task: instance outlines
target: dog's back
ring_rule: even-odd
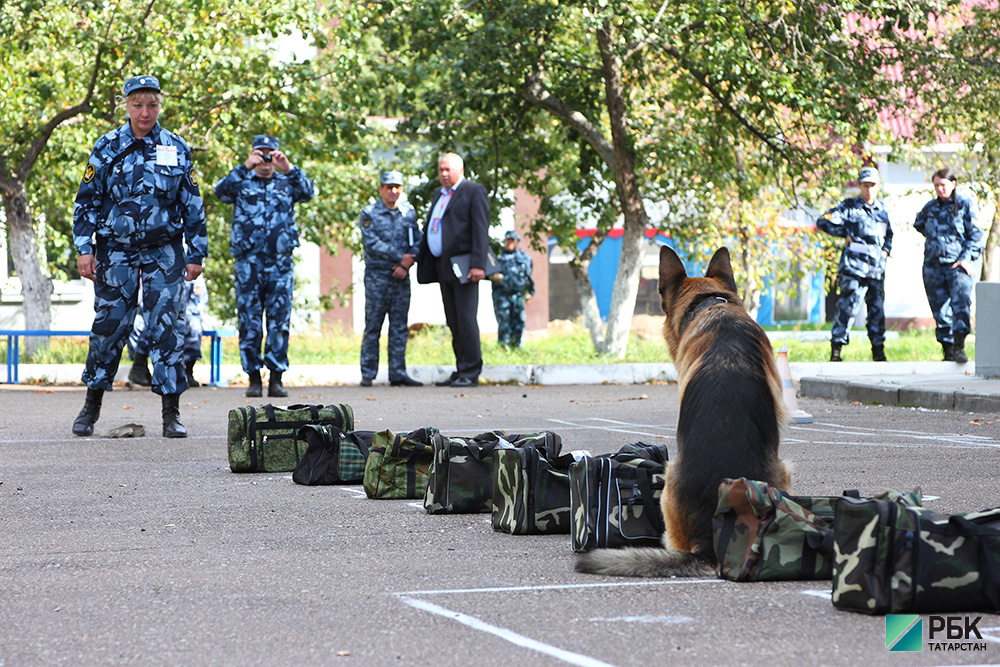
[[[718,488],[723,479],[745,477],[764,481],[786,490],[790,482],[786,469],[777,456],[782,425],[787,421],[781,383],[767,336],[741,305],[726,248],[716,251],[703,278],[688,277],[678,256],[666,246],[661,251],[659,292],[665,314],[664,337],[678,372],[680,411],[677,433],[678,453],[667,469],[667,479],[661,504],[666,526],[663,549],[598,550],[580,557],[576,568],[581,571],[628,576],[692,576],[713,572],[712,517],[716,508]]]

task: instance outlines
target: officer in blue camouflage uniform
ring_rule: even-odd
[[[186,428],[179,422],[179,396],[187,387],[183,363],[183,303],[181,297],[183,282],[196,279],[202,273],[202,262],[207,252],[207,232],[203,208],[189,147],[181,137],[160,127],[158,120],[162,99],[158,80],[149,75],[130,78],[123,86],[128,122],[100,138],[93,148],[75,202],[73,231],[80,275],[95,282],[95,314],[86,366],[81,379],[88,386],[86,401],[73,426],[74,435],[90,435],[99,416],[104,392],[110,390],[135,319],[140,282],[151,343],[153,391],[162,396],[163,436],[186,437]]]
[[[841,361],[841,347],[849,343],[849,333],[863,299],[867,309],[867,329],[872,348],[872,356],[874,361],[887,361],[884,350],[885,330],[884,299],[884,277],[887,259],[891,250],[893,235],[888,214],[883,204],[876,199],[880,182],[879,172],[875,168],[867,167],[860,170],[858,178],[860,192],[859,196],[844,200],[817,220],[817,227],[824,232],[846,239],[838,270],[839,296],[831,332],[831,361]]]
[[[289,395],[282,383],[282,373],[288,369],[288,341],[294,285],[293,249],[300,245],[293,204],[310,201],[314,194],[313,184],[300,167],[293,166],[279,147],[279,139],[268,135],[256,135],[252,141],[252,150],[246,162],[236,167],[215,185],[215,193],[222,202],[234,205],[229,248],[235,261],[235,283],[237,299],[239,340],[242,366],[250,378],[246,396],[257,397],[262,395],[261,367],[270,369],[268,396],[283,397]],[[267,317],[267,337],[264,358],[261,358],[262,318],[265,312]]]
[[[982,231],[976,226],[977,211],[973,199],[956,193],[957,175],[946,167],[934,173],[933,182],[937,197],[923,207],[916,217],[914,228],[925,237],[924,258],[922,272],[926,295],[936,323],[935,335],[943,350],[944,360],[964,363],[969,360],[965,350],[965,340],[971,329],[971,294],[974,281],[974,263],[983,251]]]
[[[193,377],[193,366],[202,358],[201,341],[203,329],[201,321],[201,312],[207,307],[208,297],[204,276],[200,276],[194,281],[188,281],[184,283],[181,297],[184,304],[185,319],[183,356],[188,387],[199,387],[200,383]],[[145,324],[140,293],[139,309],[128,344],[129,351],[133,361],[128,377],[129,384],[139,386],[151,386],[152,380],[147,363],[150,346],[150,337]]]
[[[512,348],[520,348],[525,322],[525,304],[534,294],[535,290],[532,278],[532,260],[525,252],[517,247],[520,237],[515,230],[510,230],[505,233],[503,250],[497,258],[499,267],[499,271],[491,276],[493,305],[498,325],[498,342],[500,346],[508,346]]]
[[[415,211],[409,203],[399,199],[403,192],[402,174],[397,171],[381,172],[379,190],[380,199],[364,208],[359,218],[365,261],[365,326],[360,353],[361,385],[370,387],[378,369],[380,332],[387,314],[389,319],[388,338],[388,378],[392,386],[422,386],[420,382],[407,375],[405,358],[408,335],[407,321],[411,292],[409,269],[414,263],[422,236],[416,221]]]

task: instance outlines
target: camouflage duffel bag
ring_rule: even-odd
[[[530,444],[523,447],[510,447],[500,446],[494,449],[491,479],[492,497],[492,524],[495,531],[513,534],[548,534],[557,533],[568,534],[570,530],[570,508],[569,467],[577,458],[571,453],[551,459],[547,458],[545,450]]]
[[[713,520],[713,535],[715,552],[718,560],[718,573],[721,578],[739,581],[831,579],[833,567],[833,523],[835,508],[843,497],[859,497],[858,491],[845,491],[842,496],[792,496],[762,482],[739,478],[723,480],[719,487],[717,508]],[[919,488],[905,494],[892,490],[875,497],[909,505],[920,505],[922,496]]]
[[[297,440],[298,429],[310,424],[335,426],[345,431],[352,431],[354,427],[353,409],[347,404],[326,405],[293,405],[286,407],[278,407],[268,404],[261,407],[245,406],[230,410],[228,417],[228,452],[230,467],[233,472],[290,472],[295,468],[306,448],[306,442]]]
[[[832,602],[836,608],[871,614],[904,613],[939,613],[981,610],[1000,611],[1000,508],[963,514],[949,515],[884,500],[845,500],[838,504],[834,524],[834,555]]]
[[[429,514],[438,514],[490,512],[492,508],[492,491],[491,472],[493,464],[493,452],[502,442],[504,446],[523,447],[531,443],[546,453],[547,458],[554,458],[559,455],[561,448],[561,437],[551,432],[516,434],[497,430],[477,435],[471,438],[448,437],[438,434],[433,437],[434,459],[430,470],[423,504]]]
[[[307,442],[307,449],[294,469],[292,478],[295,483],[305,485],[328,485],[357,483],[363,480],[366,462],[369,454],[374,432],[368,431],[359,431],[345,432],[337,427],[329,425],[308,425],[301,428],[298,434],[298,439]]]
[[[570,522],[571,544],[573,551],[582,552],[595,548],[615,548],[627,546],[659,546],[664,527],[662,512],[659,505],[665,480],[665,466],[668,460],[666,445],[655,445],[639,442],[623,446],[617,453],[583,458],[570,465]]]
[[[394,434],[388,430],[376,432],[373,437],[371,452],[365,466],[363,485],[368,498],[377,499],[410,499],[423,498],[426,490],[428,477],[434,454],[432,439],[438,432],[437,428],[427,427],[404,434]]]

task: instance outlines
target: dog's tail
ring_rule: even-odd
[[[575,567],[576,571],[594,574],[617,576],[650,577],[669,577],[673,576],[686,577],[713,576],[716,572],[714,563],[702,556],[691,552],[652,547],[643,548],[599,549],[579,555]]]

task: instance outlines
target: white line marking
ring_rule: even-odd
[[[456,594],[533,591],[596,588],[624,587],[694,584],[705,583],[727,583],[721,579],[699,579],[677,578],[673,579],[652,581],[596,583],[584,584],[561,584],[534,586],[521,586],[467,589],[447,589],[408,591],[393,593],[397,595],[416,596],[446,594]]]
[[[409,506],[414,507],[418,509],[423,510],[425,509],[422,503],[415,502],[411,502],[406,504]]]
[[[545,654],[568,663],[585,667],[612,667],[610,664],[590,657],[561,649],[524,636],[507,629],[498,627],[471,616],[450,610],[435,604],[397,594],[398,599],[415,608],[454,620],[476,630],[486,632],[516,645]]]
[[[625,617],[601,618],[598,617],[585,619],[590,622],[607,623],[627,622],[630,623],[653,623],[674,624],[692,622],[694,618],[683,616],[627,616]]]
[[[363,488],[353,487],[347,487],[341,486],[340,489],[348,493],[352,494],[354,498],[367,498],[367,495]]]
[[[814,590],[807,590],[805,591],[801,591],[802,594],[807,595],[813,596],[828,600],[832,599],[832,591]]]

